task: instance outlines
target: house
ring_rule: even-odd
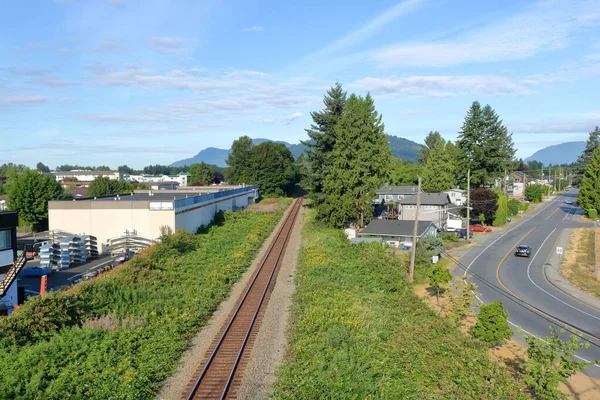
[[[446,222],[451,204],[449,197],[447,193],[422,193],[420,196],[420,205],[418,213],[418,217],[419,221],[431,221],[439,227],[444,227]],[[398,201],[398,219],[403,220],[414,221],[416,216],[417,206],[416,208],[417,196],[408,196],[403,199]]]
[[[18,297],[16,280],[16,276],[12,275],[11,269],[15,268],[14,266],[17,259],[17,249],[16,228],[18,225],[18,213],[14,211],[4,211],[0,213],[0,315],[6,314],[12,312],[16,304],[18,304]]]
[[[8,197],[7,195],[0,195],[0,211],[2,211],[6,210],[7,204],[6,205]]]
[[[410,186],[392,186],[387,184],[379,188],[375,192],[378,197],[373,201],[380,204],[385,203],[396,202],[405,198],[416,195],[418,187],[416,185]],[[420,193],[423,193],[422,189]]]
[[[392,247],[408,247],[412,246],[412,242],[414,229],[414,221],[402,220],[393,220],[373,219],[357,236],[376,236],[381,238]],[[417,241],[421,238],[427,235],[437,235],[437,227],[430,221],[419,221],[417,229]]]
[[[466,205],[467,201],[467,191],[462,189],[452,189],[442,192],[448,194],[451,203],[455,205],[460,206]]]
[[[529,179],[529,177],[524,173],[520,171],[515,171],[511,172],[511,177],[514,183],[522,183],[526,185]]]

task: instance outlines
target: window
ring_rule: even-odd
[[[0,230],[0,250],[12,249],[11,242],[11,231],[10,229],[6,229],[4,230]]]

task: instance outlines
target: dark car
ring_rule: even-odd
[[[530,257],[531,253],[531,248],[527,245],[518,245],[515,252],[515,256],[517,256]]]

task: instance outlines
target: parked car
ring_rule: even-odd
[[[483,226],[483,225],[478,224],[476,225],[469,226],[471,227],[469,228],[476,232],[491,232],[492,230],[491,228]]]
[[[531,250],[530,246],[521,244],[523,245],[521,245],[517,246],[515,252],[515,256],[519,256],[530,257],[531,254]]]
[[[91,271],[84,274],[81,279],[83,281],[89,280],[97,276],[98,274],[98,272],[96,271]]]
[[[25,268],[19,273],[19,277],[23,278],[28,277],[38,277],[42,276],[47,275],[53,271],[43,267],[38,266],[35,266],[31,267]]]

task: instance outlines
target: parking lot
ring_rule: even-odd
[[[47,284],[47,290],[51,291],[66,285],[69,286],[79,277],[87,272],[100,268],[104,265],[114,261],[118,257],[113,257],[104,255],[87,263],[58,271],[48,275]],[[23,287],[27,290],[35,292],[39,292],[40,288],[41,277],[26,277],[18,280],[18,286]],[[39,265],[39,260],[32,260],[27,262],[25,268]]]

